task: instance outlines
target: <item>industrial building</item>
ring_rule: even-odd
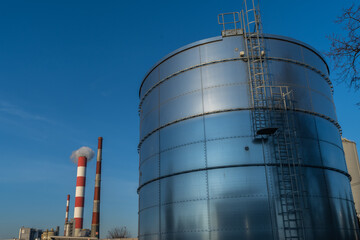
[[[19,231],[19,240],[50,240],[51,237],[60,235],[59,234],[59,226],[57,226],[55,230],[53,228],[49,230],[44,230],[32,228],[21,227]]]
[[[351,187],[353,195],[356,210],[358,219],[360,219],[360,172],[359,159],[357,150],[355,142],[347,139],[346,138],[342,138],[343,147],[348,171],[351,177]]]
[[[185,46],[167,55],[152,67],[143,80],[139,91],[140,133],[139,152],[140,156],[139,209],[139,240],[202,239],[222,240],[245,239],[291,239],[295,240],[342,239],[359,239],[360,235],[350,183],[350,177],[346,166],[341,138],[341,129],[338,123],[333,98],[333,89],[327,63],[319,52],[307,44],[291,38],[263,33],[259,11],[252,0],[244,3],[253,2],[240,12],[219,15],[219,23],[223,26],[222,36],[198,41]]]
[[[53,236],[54,237],[59,235],[59,226],[55,229],[57,230],[52,229],[44,231],[43,232],[41,236],[41,240],[51,240]]]
[[[58,227],[54,230],[53,228],[49,230],[49,229],[44,230],[32,228],[21,227],[19,231],[19,238],[17,239],[12,239],[15,240],[95,240],[99,238],[91,237],[90,238],[91,230],[87,229],[82,229],[80,232],[79,236],[59,236],[59,227]],[[112,240],[138,240],[138,238],[113,238]],[[69,222],[71,223],[75,223],[74,219],[70,219]],[[106,238],[104,239],[101,240],[109,240],[111,239]],[[74,231],[74,226],[73,229]]]
[[[42,232],[43,234],[43,230],[31,228],[21,227],[19,231],[19,240],[39,240],[41,237]]]

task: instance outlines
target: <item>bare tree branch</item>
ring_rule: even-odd
[[[348,8],[343,10],[343,14],[334,22],[341,24],[345,32],[345,36],[342,36],[335,34],[327,38],[331,40],[331,47],[329,51],[326,55],[333,60],[335,69],[338,73],[338,80],[348,83],[350,87],[354,87],[357,91],[360,87],[360,74],[359,70],[360,64],[360,57],[359,59],[360,51],[360,5],[356,7],[354,3],[353,5]]]

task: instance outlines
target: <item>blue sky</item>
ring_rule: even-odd
[[[136,191],[138,183],[138,162],[137,145],[139,138],[138,123],[138,89],[144,75],[155,62],[168,53],[184,45],[202,39],[219,35],[221,28],[217,24],[217,13],[240,10],[242,1],[188,1],[65,1],[34,1],[0,0],[0,160],[1,164],[0,185],[0,239],[17,237],[20,226],[40,228],[63,227],[65,213],[66,195],[71,194],[70,216],[73,210],[76,174],[76,167],[69,159],[71,152],[84,145],[96,149],[98,136],[104,136],[101,219],[101,234],[104,238],[108,229],[117,226],[127,226],[133,236],[137,236],[137,217],[138,203]],[[350,5],[352,1],[318,0],[294,1],[274,0],[261,2],[264,32],[288,36],[310,44],[322,53],[330,47],[326,35],[343,31],[333,22],[343,7]],[[359,109],[354,103],[359,102],[360,93],[349,90],[345,84],[335,84],[334,95],[338,117],[344,136],[360,143]],[[84,227],[90,228],[95,170],[95,160],[88,164]],[[332,72],[331,77],[335,78],[336,74]]]

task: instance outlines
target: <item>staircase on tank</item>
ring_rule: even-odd
[[[298,139],[296,135],[295,121],[292,110],[292,92],[286,87],[272,87],[271,94],[272,98],[271,103],[271,110],[270,125],[277,128],[277,132],[274,136],[275,156],[276,163],[278,164],[277,170],[278,182],[280,211],[283,221],[284,239],[291,239],[296,240],[304,239],[304,230],[302,198],[304,194],[302,164],[302,159],[299,153],[298,145],[299,147]]]
[[[292,93],[287,86],[273,86],[269,78],[265,47],[260,16],[259,7],[255,5],[254,0],[249,0],[250,4],[245,0],[244,1],[245,8],[242,13],[243,23],[244,39],[248,60],[249,83],[251,95],[253,128],[255,138],[260,139],[264,137],[263,134],[272,135],[274,150],[275,161],[277,165],[276,170],[278,185],[280,207],[277,213],[281,215],[283,232],[278,234],[284,239],[290,240],[301,240],[305,239],[304,223],[303,216],[302,197],[304,193],[303,186],[302,160],[300,156],[298,140],[295,127],[295,120],[293,114],[293,106]]]

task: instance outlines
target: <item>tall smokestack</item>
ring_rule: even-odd
[[[83,227],[83,214],[85,190],[86,174],[87,159],[85,156],[81,156],[79,157],[78,158],[77,179],[76,185],[75,202],[74,214],[75,224],[75,235],[73,236],[79,236],[80,232]]]
[[[75,162],[77,161],[77,180],[76,184],[75,203],[74,215],[75,223],[75,228],[73,236],[78,237],[83,226],[83,213],[85,194],[84,196],[85,190],[86,174],[86,170],[87,162],[91,160],[94,155],[94,151],[88,147],[81,147],[81,148],[73,152],[70,158]]]
[[[64,231],[64,236],[67,236],[67,227],[68,223],[69,209],[70,196],[68,193],[67,197],[66,208],[65,220]]]
[[[101,177],[101,170],[102,150],[102,142],[103,138],[99,136],[98,140],[98,144],[97,161],[96,168],[95,187],[94,194],[93,213],[92,218],[91,233],[91,237],[94,237],[99,238],[100,216],[100,197]]]

